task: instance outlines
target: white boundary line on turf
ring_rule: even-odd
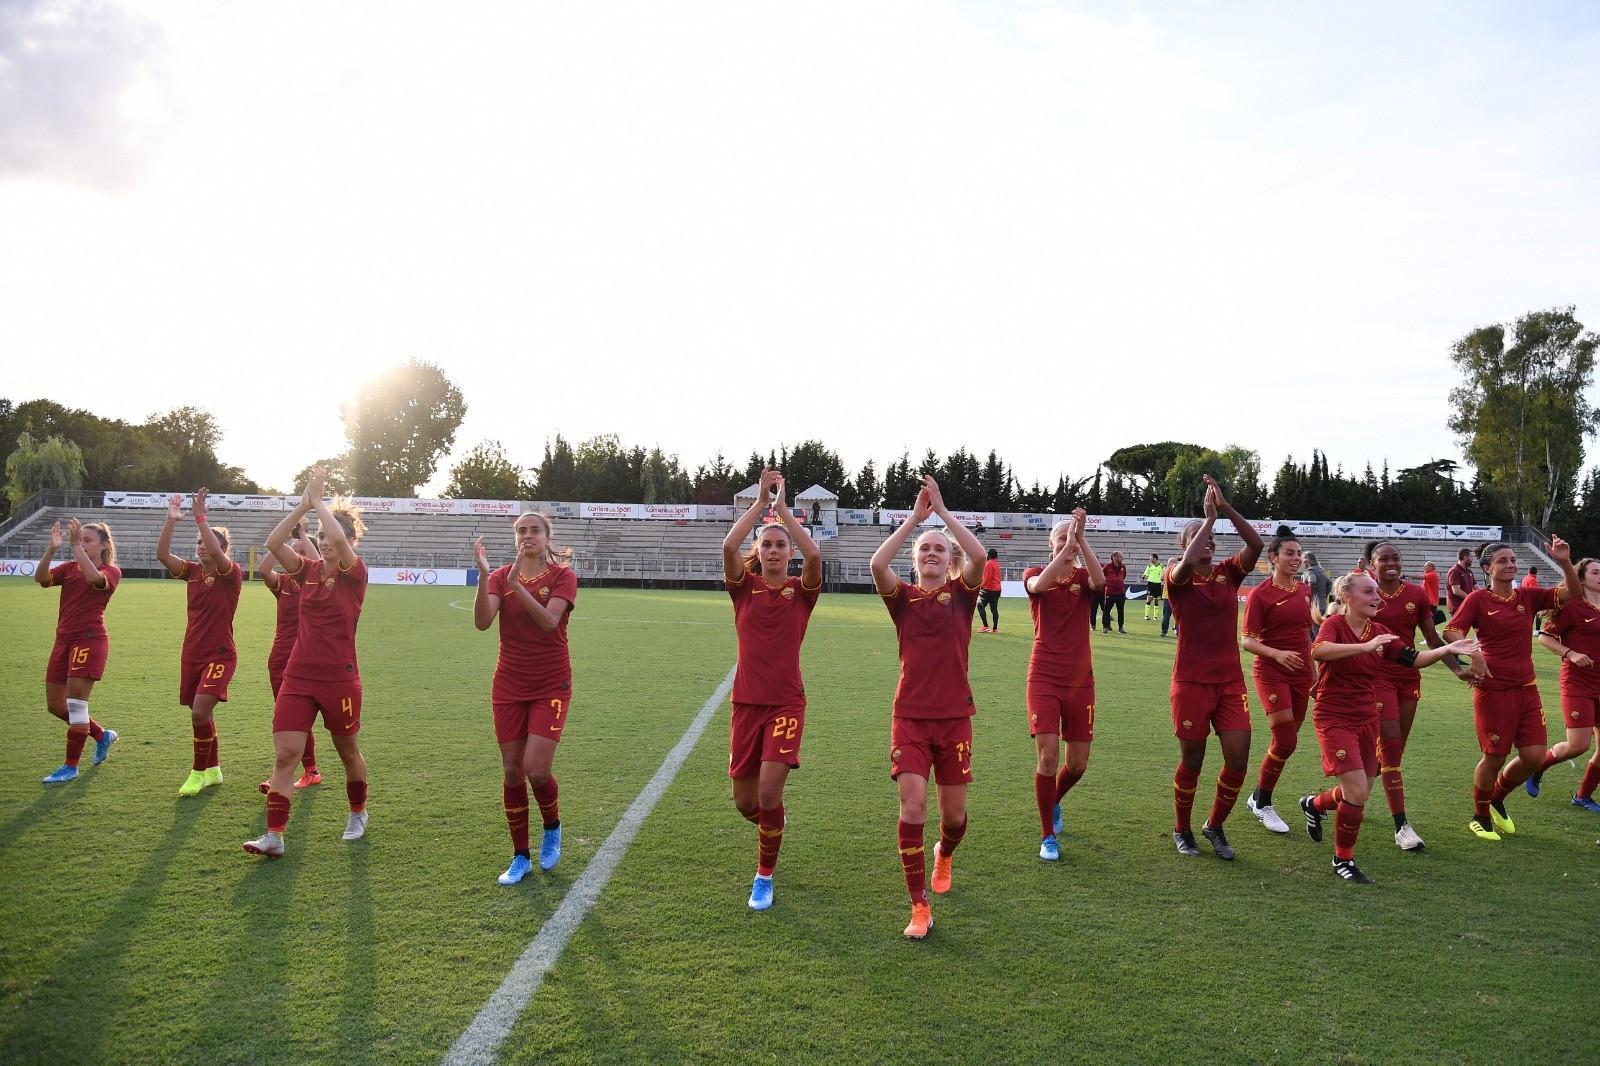
[[[737,667],[732,668],[712,694],[569,890],[558,909],[543,925],[488,1001],[449,1050],[443,1061],[446,1066],[493,1063],[502,1044],[585,917],[596,902],[643,824],[674,778],[731,689]]]

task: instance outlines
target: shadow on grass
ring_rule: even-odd
[[[0,1038],[0,1045],[26,1059],[30,1048],[55,1061],[94,1061],[106,1057],[101,1045],[113,1029],[93,1020],[114,1016],[121,1006],[132,969],[121,964],[122,957],[136,941],[169,875],[170,868],[213,797],[208,795],[175,806],[172,824],[151,851],[144,865],[131,877],[123,894],[107,909],[101,922],[42,979],[22,1006],[21,1019]],[[7,832],[26,816],[35,820],[69,800],[64,794],[58,801],[45,796],[6,826]]]
[[[352,1062],[368,1062],[384,1052],[374,1045],[372,1026],[375,1007],[376,964],[373,907],[369,876],[369,849],[363,839],[350,845],[348,854],[349,882],[346,915],[346,971],[344,992],[341,999],[338,1032],[344,1046],[338,1050],[341,1060]]]
[[[8,849],[35,825],[55,813],[63,810],[83,798],[94,778],[85,781],[81,776],[79,780],[63,785],[39,785],[45,791],[32,802],[18,812],[0,828],[0,852]]]

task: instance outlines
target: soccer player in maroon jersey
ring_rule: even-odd
[[[89,737],[95,740],[94,765],[102,764],[119,734],[103,727],[89,715],[88,701],[95,682],[103,677],[109,653],[109,640],[104,621],[105,607],[120,582],[121,571],[116,565],[116,548],[108,525],[100,523],[83,524],[70,518],[64,538],[61,522],[53,522],[48,543],[35,570],[35,580],[42,588],[61,587],[56,637],[47,664],[45,687],[47,711],[67,723],[66,759],[63,765],[42,780],[46,783],[62,783],[76,779],[82,751]],[[54,553],[70,541],[73,560],[51,569]]]
[[[785,827],[783,792],[789,770],[800,765],[799,753],[805,725],[806,697],[800,670],[800,649],[821,588],[823,568],[820,550],[786,506],[782,474],[774,470],[762,471],[756,503],[732,525],[722,544],[725,584],[732,603],[738,651],[732,699],[729,768],[734,803],[742,816],[758,828],[758,860],[748,904],[754,910],[767,910],[773,903],[773,878]],[[802,574],[790,578],[788,565],[797,549],[803,558]],[[755,529],[771,503],[778,520]],[[754,542],[747,551],[741,550],[754,529]]]
[[[322,498],[327,474],[321,466],[313,468],[302,499],[268,535],[267,546],[289,576],[300,584],[301,603],[297,635],[275,703],[273,719],[275,758],[266,799],[266,833],[242,846],[249,852],[275,858],[284,854],[283,834],[289,820],[294,767],[301,761],[306,738],[319,713],[346,770],[346,789],[350,812],[342,839],[352,841],[365,835],[368,771],[358,745],[362,696],[355,637],[367,584],[367,569],[355,549],[366,528],[356,507],[335,500],[331,506]],[[317,559],[303,559],[288,544],[297,524],[314,510],[319,520]]]
[[[1300,805],[1311,840],[1321,842],[1325,815],[1335,814],[1334,874],[1346,882],[1365,885],[1375,883],[1355,863],[1354,850],[1372,780],[1378,775],[1378,703],[1381,698],[1380,667],[1389,666],[1416,671],[1450,654],[1474,654],[1477,642],[1465,640],[1419,652],[1374,619],[1384,603],[1376,583],[1369,574],[1351,573],[1334,582],[1335,607],[1321,625],[1310,654],[1321,666],[1316,680],[1314,720],[1325,775],[1338,777],[1338,785],[1315,796],[1302,796]]]
[[[300,603],[300,584],[292,578],[279,574],[275,567],[275,557],[269,551],[262,559],[259,574],[262,581],[274,597],[276,608],[276,626],[267,664],[269,682],[274,701],[282,685],[284,674],[297,635]],[[296,790],[320,784],[322,779],[316,763],[314,733],[308,731],[301,761],[302,773],[293,786]],[[317,549],[307,536],[306,523],[304,519],[292,531],[289,545],[295,553],[306,559],[317,558]],[[270,791],[269,780],[263,780],[258,788],[264,796]]]
[[[1516,587],[1518,566],[1515,551],[1508,545],[1493,541],[1479,549],[1478,558],[1489,585],[1469,593],[1446,625],[1445,636],[1464,636],[1475,629],[1481,650],[1471,671],[1475,678],[1474,717],[1482,756],[1475,769],[1473,787],[1474,811],[1467,828],[1478,838],[1495,842],[1516,831],[1503,802],[1508,794],[1543,765],[1547,749],[1547,731],[1531,653],[1530,619],[1538,612],[1559,608],[1579,585],[1567,543],[1552,534],[1550,554],[1562,569],[1566,580],[1562,586],[1535,589]],[[1514,745],[1518,756],[1506,761]]]
[[[172,554],[172,537],[183,512],[182,495],[172,494],[156,549],[157,558],[174,577],[186,581],[187,621],[180,663],[179,703],[190,710],[193,739],[193,767],[177,794],[190,797],[223,781],[219,760],[219,744],[214,712],[217,703],[228,701],[228,685],[237,667],[237,652],[233,635],[233,622],[242,586],[242,571],[230,556],[230,534],[227,527],[210,525],[206,511],[207,490],[203,487],[194,495],[191,513],[197,528],[196,559],[187,561]]]
[[[1028,666],[1026,697],[1030,732],[1036,743],[1035,797],[1041,828],[1040,860],[1058,862],[1062,798],[1085,774],[1093,736],[1095,697],[1090,640],[1081,615],[1091,610],[1094,594],[1106,581],[1103,568],[1085,537],[1086,513],[1079,507],[1069,519],[1057,523],[1050,532],[1051,558],[1047,566],[1025,569],[1023,580],[1036,630]],[[1061,740],[1066,741],[1066,764],[1059,767]]]
[[[547,872],[557,864],[562,847],[558,781],[553,773],[553,760],[571,709],[572,681],[567,626],[577,595],[577,576],[570,566],[571,549],[554,546],[549,518],[534,511],[521,514],[513,524],[517,555],[513,562],[490,572],[482,536],[474,544],[479,579],[474,601],[474,624],[483,632],[499,617],[499,651],[491,694],[495,735],[503,760],[503,803],[514,852],[510,865],[498,879],[501,885],[515,885],[532,870],[529,848],[529,792],[540,807],[542,826],[539,867]]]
[[[1173,724],[1181,755],[1173,781],[1176,818],[1173,836],[1179,855],[1197,858],[1201,853],[1191,830],[1191,812],[1209,732],[1215,728],[1224,759],[1211,812],[1201,829],[1220,859],[1232,860],[1236,855],[1222,828],[1245,778],[1249,756],[1251,722],[1244,679],[1238,652],[1238,589],[1254,567],[1265,545],[1256,530],[1228,503],[1215,481],[1207,474],[1203,519],[1189,523],[1180,535],[1181,559],[1168,569],[1164,583],[1179,627],[1170,694]],[[1213,527],[1219,513],[1229,518],[1245,545],[1239,553],[1215,567]]]
[[[1561,608],[1550,615],[1539,638],[1540,645],[1561,658],[1560,691],[1565,740],[1551,747],[1541,768],[1530,775],[1524,785],[1530,796],[1537,797],[1542,773],[1553,764],[1579,757],[1589,749],[1600,710],[1600,560],[1586,557],[1575,566],[1580,594],[1569,596]],[[1600,749],[1587,765],[1571,804],[1599,814],[1600,806],[1593,798],[1594,789],[1600,784]]]
[[[1376,672],[1379,718],[1378,754],[1385,797],[1394,822],[1396,845],[1406,851],[1422,850],[1426,845],[1408,821],[1401,764],[1422,691],[1417,671],[1401,664],[1385,661]],[[1424,588],[1404,581],[1402,560],[1398,546],[1389,541],[1376,541],[1367,545],[1366,554],[1373,566],[1382,603],[1375,619],[1405,645],[1416,647],[1419,628],[1428,648],[1438,648],[1445,643],[1435,629],[1434,612],[1436,605]],[[1446,659],[1447,666],[1463,681],[1469,680],[1466,666],[1453,656]]]
[[[934,853],[933,892],[943,894],[951,888],[953,853],[967,829],[966,792],[971,779],[972,717],[975,711],[967,670],[972,623],[982,576],[984,549],[976,537],[949,514],[936,481],[929,475],[918,494],[911,518],[890,534],[871,557],[873,581],[896,627],[900,666],[891,726],[890,777],[896,781],[899,799],[899,851],[913,912],[904,936],[921,940],[933,926],[925,884],[924,841],[929,776],[936,780],[941,834]],[[929,514],[939,516],[946,528],[922,531],[912,548],[917,582],[908,586],[893,573],[892,564],[905,542]]]
[[[1240,647],[1254,656],[1252,678],[1271,732],[1270,746],[1260,766],[1257,785],[1247,800],[1247,808],[1271,833],[1287,834],[1288,828],[1273,806],[1273,791],[1290,756],[1296,750],[1299,731],[1305,719],[1315,674],[1310,657],[1310,628],[1319,621],[1310,588],[1297,580],[1303,559],[1301,544],[1288,526],[1280,526],[1266,546],[1271,568],[1269,580],[1254,587],[1247,597]]]

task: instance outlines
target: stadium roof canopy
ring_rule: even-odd
[[[837,494],[819,484],[815,484],[795,497],[796,501],[810,502],[815,501],[830,502],[837,502],[838,498]]]

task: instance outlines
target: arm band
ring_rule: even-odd
[[[1401,665],[1414,668],[1418,655],[1417,649],[1408,647],[1400,651],[1397,656],[1397,660]]]

